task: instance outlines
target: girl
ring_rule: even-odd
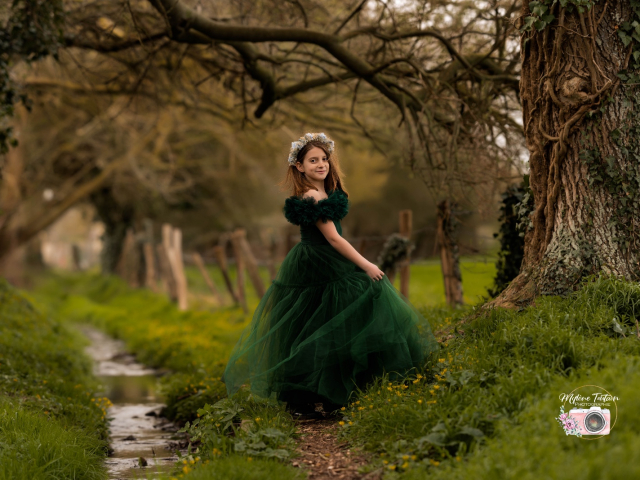
[[[233,350],[223,376],[229,396],[248,382],[253,393],[264,397],[273,396],[285,402],[298,418],[314,418],[316,403],[322,403],[324,412],[332,411],[347,403],[352,392],[386,371],[398,379],[411,368],[422,366],[428,354],[439,348],[428,323],[403,295],[399,293],[380,269],[357,252],[342,236],[341,222],[349,210],[348,192],[344,188],[333,142],[324,134],[308,133],[292,144],[285,184],[291,186],[293,195],[286,199],[283,211],[287,221],[300,226],[301,241],[293,247],[284,260],[273,282],[257,307],[252,321]]]

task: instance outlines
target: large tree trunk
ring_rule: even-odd
[[[103,246],[101,254],[101,266],[103,274],[113,274],[117,272],[118,264],[122,254],[125,237],[128,229],[133,226],[134,216],[134,209],[130,206],[123,206],[118,203],[113,194],[111,187],[105,187],[98,190],[91,195],[90,199],[105,227],[103,238]]]
[[[563,294],[576,287],[586,275],[605,272],[629,279],[638,279],[638,262],[640,254],[636,227],[640,226],[640,132],[635,127],[640,119],[638,87],[622,85],[617,75],[628,67],[635,40],[625,47],[618,33],[625,21],[632,22],[635,18],[628,1],[610,0],[581,13],[574,7],[572,13],[556,4],[551,12],[556,18],[540,32],[535,29],[523,35],[521,91],[526,139],[530,154],[530,181],[535,204],[525,238],[525,254],[520,274],[493,304],[501,306],[513,306],[527,304],[538,295]],[[528,2],[524,2],[524,16],[530,16]]]

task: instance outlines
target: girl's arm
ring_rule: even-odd
[[[320,219],[315,223],[318,228],[333,247],[346,258],[354,263],[361,268],[374,280],[381,280],[384,274],[376,265],[370,262],[360,254],[357,251],[351,244],[338,233],[334,223],[331,220],[325,223]]]

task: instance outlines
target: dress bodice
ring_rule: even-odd
[[[300,226],[301,240],[301,244],[316,245],[328,245],[329,243],[316,225],[317,220],[321,220],[324,222],[333,221],[339,234],[342,235],[342,229],[340,221],[348,213],[349,205],[348,196],[340,189],[330,191],[327,198],[316,202],[314,198],[308,197],[304,198],[300,196],[292,196],[286,199],[283,209],[285,217],[289,222]]]
[[[300,225],[301,243],[311,245],[329,245],[328,241],[324,235],[318,228],[315,224],[313,225]],[[342,229],[341,225],[340,220],[332,220],[339,234],[342,236]]]

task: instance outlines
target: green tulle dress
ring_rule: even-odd
[[[233,394],[244,384],[249,384],[252,393],[265,397],[274,397],[290,403],[321,403],[344,406],[356,387],[363,387],[375,377],[387,372],[397,379],[414,367],[422,367],[429,353],[439,348],[428,322],[391,283],[385,275],[381,281],[374,281],[359,267],[339,253],[327,240],[315,224],[317,220],[333,221],[338,232],[342,235],[340,220],[348,213],[349,201],[343,191],[338,189],[329,193],[329,197],[317,202],[313,199],[293,196],[286,199],[283,211],[288,221],[300,226],[301,241],[293,247],[284,260],[273,282],[255,310],[252,321],[243,333],[232,353],[223,376],[229,396]]]

